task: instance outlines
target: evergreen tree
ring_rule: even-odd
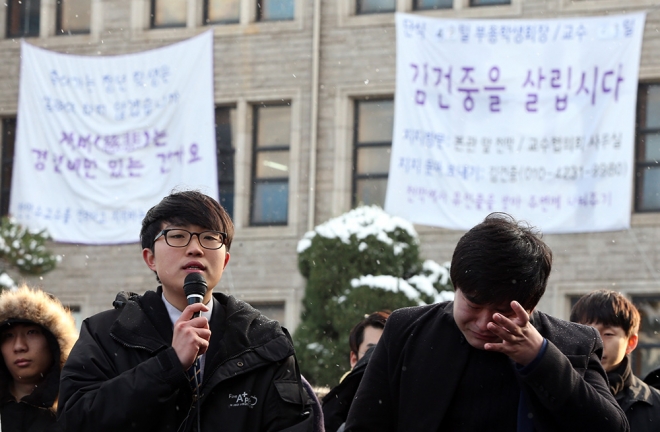
[[[45,244],[49,237],[45,230],[39,231],[32,231],[17,223],[11,218],[3,217],[0,223],[0,258],[4,261],[24,274],[40,275],[48,272],[55,268],[61,257],[53,254],[47,249]],[[10,289],[15,287],[15,283],[0,264],[0,289]]]
[[[350,367],[348,357],[349,351],[348,338],[351,328],[368,314],[380,310],[394,310],[402,307],[432,303],[452,297],[447,265],[442,266],[430,260],[423,262],[419,255],[419,238],[411,223],[399,218],[390,216],[377,206],[358,208],[318,226],[306,234],[298,244],[299,269],[307,281],[301,323],[295,334],[295,345],[303,375],[316,385],[333,387]]]

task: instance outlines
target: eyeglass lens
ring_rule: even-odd
[[[188,245],[193,234],[197,235],[202,247],[209,249],[217,249],[221,247],[223,243],[223,235],[214,231],[207,231],[200,233],[193,233],[180,229],[174,229],[166,232],[165,237],[167,244],[173,247],[184,247]]]

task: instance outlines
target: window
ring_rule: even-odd
[[[215,111],[215,122],[218,176],[219,202],[233,219],[234,214],[235,178],[234,163],[235,149],[236,119],[236,108],[232,107],[217,107]]]
[[[257,21],[271,21],[294,20],[294,0],[257,0]]]
[[[639,86],[637,114],[636,153],[636,169],[635,210],[639,212],[660,211],[660,84],[649,84]]]
[[[187,0],[151,0],[151,27],[154,28],[181,27],[185,27],[187,23]]]
[[[499,5],[506,5],[511,4],[511,0],[470,0],[470,6],[480,6]]]
[[[5,3],[7,6],[7,18],[6,35],[8,38],[21,37],[35,37],[39,36],[40,30],[40,0],[9,0]]]
[[[291,131],[291,108],[289,103],[285,105],[262,105],[253,107],[253,136],[252,191],[250,211],[250,224],[255,226],[262,225],[284,225],[288,222],[289,168],[289,154]]]
[[[56,35],[86,34],[90,32],[91,12],[91,0],[57,0],[56,23]]]
[[[204,0],[204,24],[226,24],[237,23],[239,22],[240,0]]]
[[[69,305],[64,307],[68,308],[71,313],[72,317],[74,318],[74,322],[75,326],[78,331],[79,334],[80,332],[83,319],[80,306],[76,305]]]
[[[453,0],[414,0],[414,10],[425,10],[446,9],[451,9],[453,6]]]
[[[352,203],[354,207],[361,204],[370,205],[374,204],[383,207],[384,205],[389,169],[392,139],[394,104],[393,99],[387,100],[356,100],[355,103],[353,185],[353,196]]]
[[[637,348],[632,352],[632,370],[635,375],[643,378],[660,364],[660,295],[651,295],[647,296],[633,296],[631,300],[635,305],[639,311],[641,316],[641,323],[639,333],[639,339]]]
[[[396,8],[396,0],[356,0],[356,14],[384,13],[395,12]]]
[[[8,215],[9,211],[9,205],[11,186],[15,143],[16,125],[16,118],[3,118],[1,126],[2,128],[2,138],[1,142],[2,146],[1,163],[2,168],[1,175],[0,200],[0,216]]]

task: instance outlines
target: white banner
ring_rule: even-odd
[[[471,228],[491,212],[502,211],[529,222],[548,233],[590,232],[626,229],[630,224],[634,169],[634,132],[639,63],[645,13],[631,15],[547,20],[447,20],[397,13],[397,66],[394,133],[385,209],[390,213],[421,224],[464,230]]]
[[[197,189],[214,197],[218,197],[213,92],[213,41],[212,30],[186,41],[146,52],[120,56],[88,57],[59,54],[31,46],[23,41],[15,154],[11,193],[10,214],[23,224],[35,229],[46,228],[55,241],[91,244],[114,244],[138,241],[141,221],[147,210],[174,189]]]

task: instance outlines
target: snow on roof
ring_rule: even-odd
[[[403,243],[394,243],[387,233],[392,232],[399,228],[408,232],[416,242],[420,241],[412,224],[404,219],[390,215],[377,206],[361,206],[315,227],[314,231],[308,231],[298,243],[297,252],[301,253],[311,246],[311,240],[317,235],[328,238],[338,238],[343,242],[349,245],[351,236],[355,235],[357,239],[363,239],[373,234],[380,241],[389,245],[393,245],[395,254],[400,254],[407,245]]]

